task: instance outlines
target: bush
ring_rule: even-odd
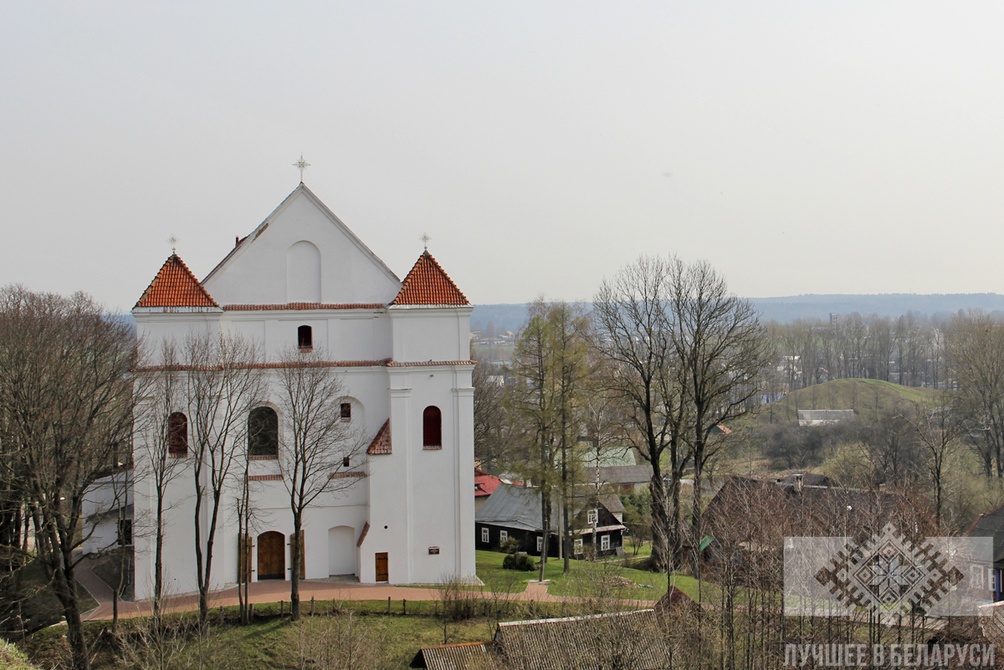
[[[6,641],[0,640],[0,667],[10,670],[37,670],[37,666],[31,664],[23,653],[12,644]]]
[[[514,554],[518,552],[520,548],[520,544],[518,540],[514,537],[509,537],[506,541],[501,543],[499,547],[501,551],[507,554]]]
[[[532,571],[536,569],[536,565],[526,552],[517,552],[508,554],[505,557],[502,565],[503,569],[522,571]]]

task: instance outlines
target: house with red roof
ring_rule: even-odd
[[[251,366],[263,375],[266,392],[238,422],[228,448],[247,456],[254,511],[249,532],[239,538],[233,494],[226,495],[214,546],[213,587],[232,585],[246,569],[254,580],[289,579],[293,528],[285,477],[276,456],[288,422],[282,415],[280,372],[299,356],[336,371],[343,389],[337,401],[342,416],[364,447],[330,477],[352,478],[355,484],[322,494],[308,509],[304,523],[303,577],[310,579],[349,574],[364,583],[433,583],[446,574],[474,577],[474,499],[470,494],[470,473],[474,469],[472,363],[469,353],[471,303],[426,248],[401,280],[302,182],[272,213],[221,255],[223,259],[200,278],[176,253],[170,254],[131,310],[150,363],[144,375],[164,370],[163,345],[173,343],[179,352],[189,335],[232,336],[254,344],[261,358]],[[197,409],[192,398],[177,398],[168,419],[173,465],[182,472],[169,482],[166,497],[166,593],[195,592],[192,418]],[[137,599],[151,596],[154,567],[153,533],[143,531],[157,505],[152,486],[144,479],[135,487],[135,587]],[[143,470],[148,436],[139,430],[133,439],[137,472]],[[236,491],[243,467],[231,483]]]
[[[502,484],[502,480],[497,476],[489,474],[475,466],[475,472],[474,483],[475,489],[474,493],[475,499],[475,513],[481,507],[492,493]]]

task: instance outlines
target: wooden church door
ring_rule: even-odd
[[[273,579],[285,579],[285,539],[283,534],[275,531],[268,531],[258,536],[258,580]]]
[[[385,552],[375,554],[375,565],[376,575],[375,580],[378,582],[385,582],[389,581],[388,562],[388,554]]]

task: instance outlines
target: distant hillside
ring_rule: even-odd
[[[851,409],[866,418],[893,407],[902,402],[919,402],[934,399],[940,392],[933,389],[902,386],[888,382],[871,379],[842,379],[815,385],[793,392],[783,399],[761,409],[758,415],[760,422],[768,422],[797,424],[797,410]]]
[[[919,317],[946,319],[962,311],[976,309],[1004,316],[1004,295],[989,293],[977,294],[890,294],[868,295],[806,295],[749,299],[761,313],[764,320],[788,323],[797,320],[828,320],[831,314],[848,315],[856,312],[866,317],[872,314],[894,318],[912,312]],[[526,320],[527,304],[476,304],[472,316],[472,329],[484,330],[490,322],[499,330],[518,330]]]
[[[768,298],[755,298],[750,300],[761,312],[765,320],[786,323],[800,319],[828,319],[830,314],[847,315],[857,312],[863,316],[874,314],[889,317],[897,317],[912,312],[916,315],[942,319],[947,319],[961,311],[976,309],[986,312],[1004,314],[1004,295],[987,293],[983,294],[891,294],[869,295],[808,295]]]

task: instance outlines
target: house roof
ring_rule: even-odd
[[[401,290],[390,304],[395,305],[455,306],[462,306],[471,304],[430,253],[426,250],[419,258],[404,280]]]
[[[502,483],[500,478],[494,475],[489,474],[475,467],[475,497],[486,497],[491,495],[498,487]]]
[[[846,410],[834,410],[798,410],[797,414],[799,426],[813,426],[830,425],[854,419],[856,415],[854,409]]]
[[[774,481],[734,476],[727,478],[706,509],[705,514],[711,534],[717,537],[741,535],[767,518],[777,521],[768,531],[788,535],[844,536],[877,531],[889,521],[899,522],[912,512],[902,496],[879,491],[831,486],[797,485]]]
[[[560,670],[593,667],[627,667],[643,670],[663,669],[671,655],[654,609],[637,611],[500,623],[495,640],[507,667],[545,667]]]
[[[469,667],[486,667],[477,663],[483,662],[490,653],[489,648],[493,644],[489,642],[468,642],[464,643],[421,648],[409,666],[413,668],[426,668],[434,670],[462,670]]]
[[[979,516],[970,529],[968,535],[972,537],[993,537],[993,559],[995,567],[1004,567],[1004,507],[1000,507],[988,513]]]
[[[613,514],[623,513],[626,510],[620,497],[614,494],[601,494],[599,499],[601,503],[607,510]]]
[[[540,495],[540,489],[510,485],[501,482],[474,517],[476,522],[502,526],[517,529],[532,531],[542,530]],[[579,516],[586,507],[592,508],[595,492],[591,486],[581,495],[572,495],[571,502],[573,516]],[[600,503],[608,512],[623,511],[623,506],[616,495],[601,496]],[[550,528],[555,529],[559,527],[559,515],[560,505],[552,504]],[[610,510],[607,503],[613,504],[613,499],[620,506],[620,510]]]
[[[539,489],[526,488],[500,484],[490,496],[481,509],[476,512],[475,519],[478,522],[500,524],[510,527],[533,531],[542,529]],[[557,510],[552,510],[552,528],[557,527]]]
[[[389,418],[381,427],[374,438],[367,450],[367,454],[392,454],[392,449],[390,423]]]
[[[833,486],[831,479],[827,475],[812,473],[793,473],[777,480],[778,484],[797,486],[800,480],[803,486],[819,486],[826,487]]]
[[[133,308],[178,307],[220,307],[176,253],[171,254]]]
[[[651,464],[642,464],[640,465],[602,466],[599,468],[600,480],[605,483],[618,485],[637,484],[647,483],[651,480],[653,471]]]

